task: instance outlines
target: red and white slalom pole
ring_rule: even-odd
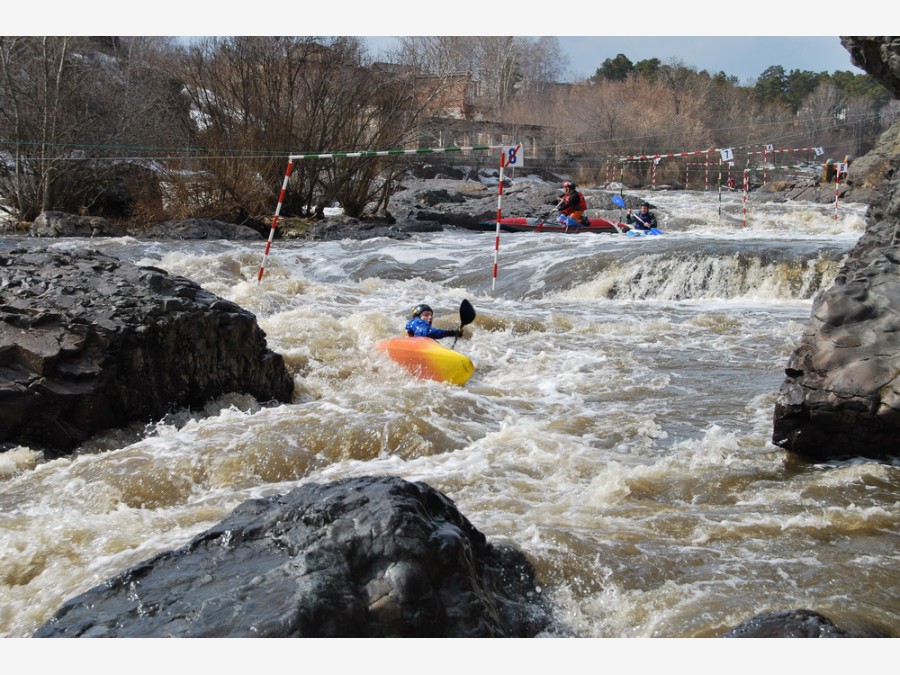
[[[257,283],[259,285],[263,276],[266,262],[276,229],[279,216],[282,206],[289,178],[292,171],[293,163],[292,158],[288,163],[285,174],[276,209],[273,219],[265,250],[259,271]]]
[[[706,155],[705,170],[705,182],[704,191],[709,191],[709,183],[710,161],[709,156],[712,151],[708,151]]]
[[[494,238],[494,276],[491,282],[491,291],[493,292],[497,287],[497,261],[500,256],[500,220],[502,219],[503,183],[503,169],[511,164],[523,167],[524,163],[519,161],[519,154],[522,150],[522,145],[520,142],[516,147],[506,149],[500,157],[500,182],[497,188],[497,232]]]
[[[502,215],[502,198],[504,179],[504,168],[508,165],[514,165],[523,166],[523,162],[519,162],[519,155],[522,149],[522,144],[516,146],[508,149],[501,154],[500,163],[496,227],[492,285],[492,292],[495,290],[498,273],[498,263],[500,240],[500,231]]]
[[[501,208],[504,177],[504,155],[501,155],[499,178],[497,211],[496,224],[495,245],[493,265],[492,292],[496,286],[496,281],[498,273],[498,262],[500,242],[500,231],[502,215],[502,206]]]
[[[747,220],[747,215],[746,217],[747,209],[747,197],[749,186],[749,170],[745,168],[743,172],[743,190],[742,201],[743,205],[742,209],[743,223],[743,228],[746,228]]]
[[[838,207],[839,195],[840,177],[841,173],[839,168],[835,176],[835,190],[834,213],[834,220],[838,220]]]
[[[718,202],[719,200],[718,213],[719,217],[721,218],[722,212],[722,163],[721,158],[718,165],[718,178],[717,182],[718,186]]]

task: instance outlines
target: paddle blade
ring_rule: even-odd
[[[473,322],[476,317],[476,312],[474,308],[468,300],[464,299],[461,304],[459,310],[461,327],[467,325]]]
[[[618,206],[621,207],[625,207],[625,202],[622,197],[618,195],[614,195],[612,198],[612,202]]]

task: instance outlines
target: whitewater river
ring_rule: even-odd
[[[283,355],[297,385],[291,404],[263,408],[249,396],[226,396],[203,409],[99,437],[75,457],[46,462],[29,447],[0,453],[0,636],[28,637],[66,600],[158,552],[181,546],[248,498],[285,492],[300,483],[364,475],[393,475],[427,483],[444,492],[490,541],[516,544],[528,556],[562,626],[583,637],[714,637],[762,612],[803,608],[820,611],[848,630],[880,630],[897,636],[900,617],[900,466],[873,462],[807,463],[771,444],[772,412],[786,362],[807,322],[814,294],[830,286],[841,261],[864,231],[864,206],[841,205],[837,220],[832,205],[765,203],[755,196],[744,215],[740,195],[694,192],[651,195],[665,236],[636,239],[615,235],[502,234],[494,280],[494,235],[457,230],[415,235],[410,239],[305,243],[274,241],[261,285],[256,282],[265,242],[143,242],[135,240],[1,240],[3,245],[85,246],[184,276],[255,313],[272,349]],[[435,326],[455,327],[464,297],[479,314],[455,348],[471,357],[477,370],[465,387],[414,379],[372,348],[377,341],[401,333],[410,308],[423,301],[435,307]]]

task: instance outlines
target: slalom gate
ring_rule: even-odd
[[[289,155],[286,169],[261,264],[258,272],[257,283],[259,285],[263,277],[267,260],[273,241],[294,162],[306,159],[323,159],[356,158],[384,156],[415,155],[428,155],[472,151],[494,150],[507,147],[499,145],[434,148],[419,148],[411,150],[356,151],[319,153],[301,153]],[[501,158],[501,174],[500,178],[501,194],[502,190],[504,161],[510,151],[505,151]],[[519,157],[518,152],[514,152],[510,155],[511,159],[506,161],[506,165],[515,164]],[[498,233],[500,208],[498,198]],[[496,258],[495,260],[495,276],[496,274]],[[516,147],[521,149],[521,144]]]
[[[704,190],[709,190],[714,158],[718,155],[718,178],[716,182],[719,194],[719,213],[721,217],[721,199],[723,184],[723,167],[727,167],[726,185],[731,184],[731,172],[735,167],[735,153],[733,148],[713,148],[713,149],[673,153],[647,154],[635,154],[617,158],[620,168],[620,183],[624,184],[625,167],[630,162],[651,162],[651,189],[657,189],[657,167],[663,159],[705,156],[705,161],[701,163],[685,163],[685,188],[689,185],[690,166],[702,166],[704,171]],[[817,158],[824,154],[823,147],[810,147],[777,149],[768,143],[759,151],[748,150],[744,152],[746,165],[742,170],[742,200],[743,228],[747,223],[747,200],[750,184],[750,174],[761,169],[763,185],[767,183],[768,171],[809,170],[811,164],[776,165],[769,162],[770,155],[774,158],[783,153],[812,152]],[[834,220],[838,220],[839,190],[841,176],[847,176],[848,164],[844,162],[835,165],[835,185]],[[758,168],[751,167],[751,159],[758,155],[762,155],[762,166]]]
[[[496,289],[500,241],[504,171],[508,167],[524,167],[524,146],[520,143],[514,146],[499,145],[435,148],[419,148],[411,150],[355,151],[316,153],[299,153],[289,155],[286,169],[256,283],[261,283],[294,163],[306,159],[328,159],[410,155],[430,155],[460,152],[500,150],[497,214],[492,277],[492,290]],[[735,167],[735,148],[710,148],[710,149],[671,153],[639,154],[607,158],[607,171],[608,183],[612,183],[612,167],[618,163],[620,184],[624,185],[625,166],[631,163],[651,162],[651,189],[657,189],[657,168],[662,160],[698,157],[703,157],[704,161],[700,163],[685,162],[685,188],[689,183],[690,166],[703,166],[705,192],[710,189],[711,174],[714,169],[714,160],[718,155],[718,177],[716,181],[719,193],[719,215],[721,216],[722,173],[723,167],[727,168],[728,183],[731,183],[731,172]],[[817,158],[825,153],[821,147],[812,147],[776,149],[770,144],[766,144],[761,151],[744,151],[746,165],[742,170],[742,200],[743,228],[747,223],[747,200],[750,182],[749,177],[751,172],[759,170],[750,166],[751,157],[762,155],[762,179],[764,185],[768,178],[768,171],[808,169],[809,165],[776,166],[769,163],[769,156],[776,156],[782,153],[813,152]],[[837,164],[835,187],[834,218],[838,218],[840,176],[846,176],[848,168],[846,163]]]

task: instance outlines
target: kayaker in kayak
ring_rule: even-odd
[[[633,215],[631,208],[627,210],[626,223],[630,225],[635,224],[635,229],[644,230],[650,230],[657,227],[657,223],[655,215],[649,212],[649,205],[643,202],[640,207],[640,214]]]
[[[425,304],[419,304],[412,310],[412,318],[405,324],[406,332],[409,337],[427,337],[435,339],[442,339],[446,337],[460,337],[463,333],[463,328],[461,325],[458,329],[448,330],[432,327],[433,311],[429,305]]]
[[[575,183],[568,181],[563,183],[564,195],[559,198],[557,210],[561,212],[557,219],[557,223],[564,224],[568,226],[583,226],[582,217],[587,208],[585,199],[582,193],[579,192]]]

